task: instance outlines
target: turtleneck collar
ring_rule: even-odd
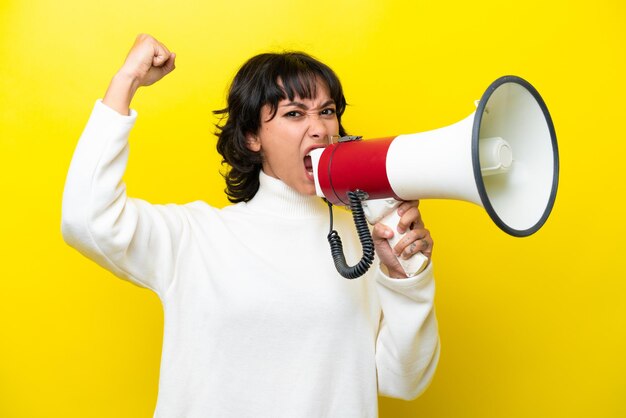
[[[260,184],[259,189],[253,199],[247,203],[249,209],[259,212],[270,213],[282,218],[292,218],[294,219],[316,217],[326,214],[326,216],[328,211],[326,203],[320,198],[316,196],[309,196],[300,194],[280,180],[266,174],[261,170],[259,177]]]

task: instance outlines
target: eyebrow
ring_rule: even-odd
[[[300,108],[304,110],[308,110],[310,108],[303,103],[294,101],[278,106],[281,107],[287,107],[294,106]],[[332,99],[330,99],[320,105],[319,107],[322,108],[330,105],[335,103],[336,102]]]

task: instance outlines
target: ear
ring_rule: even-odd
[[[247,134],[246,135],[246,145],[248,149],[254,152],[259,152],[261,149],[261,143],[260,139],[256,135],[249,133]]]

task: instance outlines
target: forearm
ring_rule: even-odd
[[[139,83],[136,77],[123,71],[120,71],[113,77],[102,101],[102,103],[121,114],[126,116],[130,115],[130,104],[139,86]]]
[[[431,264],[426,270],[415,277],[403,280],[395,280],[380,276],[377,281],[378,291],[383,315],[378,336],[376,358],[379,381],[379,390],[381,395],[405,399],[413,399],[425,389],[432,378],[438,360],[439,342],[437,324],[434,308],[434,281]]]
[[[117,219],[121,208],[125,206],[126,194],[122,179],[126,166],[128,152],[127,139],[136,117],[134,113],[130,116],[123,116],[101,103],[97,103],[78,143],[71,162],[66,181],[63,197],[62,220],[62,229],[64,237],[69,244],[76,247],[88,246],[93,244],[94,223],[102,225],[102,219]],[[110,226],[96,228],[96,232],[103,230],[111,230]]]

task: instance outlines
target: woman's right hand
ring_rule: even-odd
[[[167,47],[151,36],[146,34],[139,34],[129,52],[122,67],[113,78],[102,102],[122,114],[128,115],[131,101],[138,88],[142,86],[148,86],[155,83],[175,69],[175,54],[169,51]]]
[[[151,36],[146,34],[140,34],[136,39],[134,44],[128,54],[120,72],[131,78],[137,83],[137,87],[150,85],[156,82],[175,69],[175,54],[170,52],[166,46]]]

